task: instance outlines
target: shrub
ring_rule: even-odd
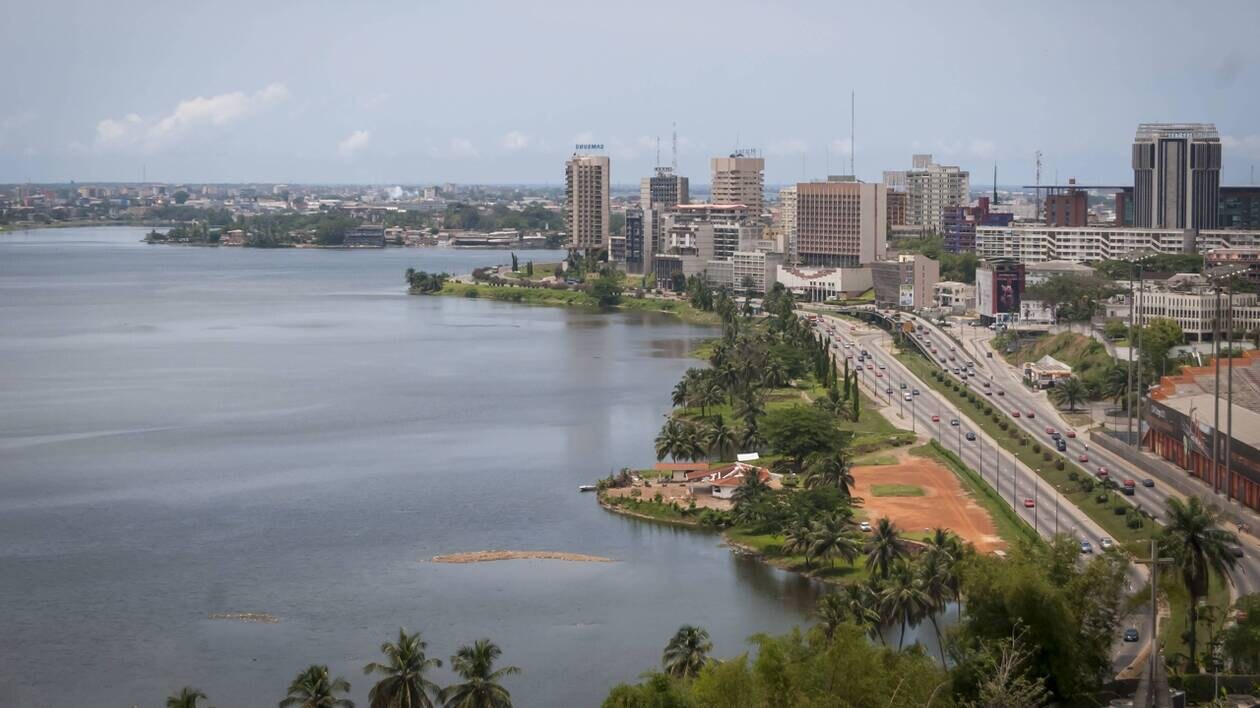
[[[663,497],[662,493],[658,491],[653,495],[653,501],[659,504],[663,501]]]
[[[1079,480],[1079,474],[1074,470],[1068,473],[1069,480],[1074,482]],[[1057,464],[1058,468],[1062,470],[1062,464]],[[1063,461],[1059,460],[1058,462],[1060,463]]]
[[[1143,525],[1143,521],[1140,515],[1132,515],[1127,519],[1126,525],[1131,529],[1140,529]]]
[[[1099,494],[1095,498],[1096,503],[1103,504],[1107,503],[1108,499],[1108,495],[1104,492]]]
[[[1000,420],[998,423],[1000,429],[1004,431],[1008,430],[1009,426],[1008,422],[1004,420]]]
[[[1051,452],[1046,451],[1042,453],[1043,458],[1043,461],[1050,462],[1052,458]]]
[[[1064,470],[1065,466],[1064,462],[1061,458],[1055,461],[1055,465],[1056,469],[1060,471]]]
[[[1118,505],[1113,508],[1113,512],[1115,515],[1122,516],[1126,514],[1128,510],[1127,505]]]
[[[630,497],[637,499],[637,498],[641,497],[641,490],[636,488],[637,489],[632,489],[630,493]]]
[[[993,413],[993,409],[991,405],[985,405],[984,409],[984,413],[987,415],[991,415]]]
[[[1027,438],[1020,437],[1017,443],[1021,446],[1027,446],[1028,442],[1029,442]]]
[[[1041,453],[1041,448],[1040,444],[1039,444],[1034,443],[1032,447],[1032,451],[1035,453]]]

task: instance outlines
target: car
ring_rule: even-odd
[[[1069,438],[1076,438],[1076,432],[1073,430],[1068,430],[1065,435]]]
[[[968,432],[964,435],[968,441],[974,441],[976,440],[976,436],[974,432]]]
[[[989,359],[993,358],[993,354],[990,350],[990,352],[986,352],[986,358],[990,358]]]
[[[1082,540],[1080,543],[1080,552],[1083,554],[1093,554],[1093,549],[1092,544],[1087,540]]]
[[[879,371],[875,371],[875,375],[877,378],[881,378],[883,377],[883,373]]]
[[[1127,628],[1123,634],[1123,641],[1131,643],[1139,641],[1139,631],[1135,628]]]
[[[1000,388],[997,392],[998,397],[999,396],[1003,396],[1005,395],[1004,390],[1000,390]]]
[[[859,527],[861,531],[866,532],[871,531],[871,527],[870,523],[866,521],[859,522]]]
[[[1032,498],[1025,498],[1023,504],[1025,508],[1032,508],[1036,505]]]
[[[845,346],[843,347],[847,349],[852,347],[852,343],[846,342],[842,345]]]
[[[904,396],[904,400],[907,401],[912,401],[913,399],[912,395],[909,393],[905,393]]]
[[[1020,411],[1016,410],[1017,411],[1013,411],[1012,415],[1016,418],[1020,418],[1022,416],[1021,415]]]
[[[904,382],[899,383],[899,388],[903,390],[907,389],[908,385]]]
[[[1050,426],[1046,426],[1045,429],[1046,434],[1051,435],[1052,437],[1056,434],[1054,433],[1056,432],[1054,428]]]
[[[1067,448],[1066,440],[1058,437],[1055,441],[1056,449],[1061,452],[1066,452]]]
[[[1035,419],[1036,417],[1035,411],[1029,410],[1026,414],[1027,418],[1031,419]]]
[[[887,369],[886,365],[882,364],[879,364],[878,367],[881,370],[885,370]]]
[[[1126,495],[1131,496],[1135,493],[1136,485],[1135,481],[1131,479],[1127,479],[1123,481],[1122,489],[1122,493]]]
[[[912,395],[915,396],[920,396],[920,392],[917,388],[913,388],[915,389],[912,389]]]
[[[940,416],[938,415],[932,415],[931,418],[932,422],[937,423],[941,422],[940,421]]]
[[[1108,470],[1106,466],[1100,466],[1097,470],[1097,474],[1101,477],[1105,477],[1109,474]]]
[[[851,352],[846,355],[846,358],[851,359],[855,358],[854,357],[853,352],[852,354]]]
[[[1230,549],[1231,554],[1236,558],[1244,558],[1244,552],[1243,547],[1235,546]]]
[[[1114,548],[1114,544],[1109,537],[1102,537],[1099,544],[1102,551],[1108,551]]]
[[[869,369],[867,370],[873,369],[873,364],[869,362],[867,362],[866,365],[866,369]]]
[[[988,389],[984,389],[983,391],[984,395],[988,396],[992,396],[992,392]]]
[[[951,427],[959,427],[960,423],[959,419],[955,418],[954,418],[950,420],[950,423]]]
[[[1078,461],[1082,463],[1086,463],[1090,460],[1087,454],[1082,453],[1078,455]]]
[[[889,395],[893,393],[893,388],[890,386],[885,389],[886,394],[890,394]]]
[[[1147,478],[1142,480],[1142,486],[1149,488],[1153,488],[1155,485],[1154,479]]]

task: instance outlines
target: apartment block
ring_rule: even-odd
[[[884,257],[886,250],[887,219],[886,190],[884,185],[845,180],[829,180],[825,182],[800,183],[796,185],[796,255],[800,262],[810,266],[853,267],[873,262]]]
[[[568,233],[568,248],[584,250],[610,249],[610,162],[607,156],[574,154],[566,163],[566,197],[565,220]]]
[[[939,165],[933,162],[931,154],[917,154],[912,157],[912,169],[908,171],[885,171],[883,181],[887,185],[903,186],[907,196],[906,221],[908,226],[915,227],[924,232],[942,233],[943,229],[942,218],[943,208],[970,204],[969,173],[956,166]]]
[[[934,289],[939,280],[939,262],[919,254],[904,254],[893,260],[875,262],[870,265],[871,275],[876,304],[891,307],[927,308],[935,305]]]
[[[982,258],[1008,258],[1027,263],[1054,260],[1070,261],[1078,263],[1112,259],[1133,251],[1148,249],[1163,254],[1197,253],[1219,248],[1260,246],[1260,231],[1221,230],[1161,229],[1129,227],[1094,226],[1075,228],[1029,225],[1031,226],[976,227],[976,252]]]
[[[764,212],[764,159],[752,152],[735,151],[728,157],[711,158],[712,178],[712,203],[725,205],[740,204],[747,206],[754,217],[760,217]]]

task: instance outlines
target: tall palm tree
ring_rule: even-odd
[[[1075,406],[1086,398],[1087,392],[1085,384],[1076,377],[1070,377],[1060,382],[1051,389],[1049,394],[1052,400],[1059,406],[1067,405],[1070,411],[1075,411]]]
[[[683,625],[670,640],[663,653],[662,662],[666,673],[679,678],[694,678],[708,662],[708,654],[712,649],[712,643],[706,630],[692,625]]]
[[[1196,666],[1197,604],[1199,598],[1206,595],[1211,572],[1215,572],[1231,583],[1233,570],[1238,562],[1231,550],[1239,543],[1234,533],[1218,528],[1219,512],[1215,506],[1204,505],[1198,497],[1192,496],[1185,502],[1171,496],[1167,501],[1167,522],[1159,540],[1161,552],[1171,556],[1189,594],[1189,656],[1191,666]]]
[[[880,611],[880,599],[877,593],[870,584],[862,583],[851,583],[843,586],[840,593],[844,601],[848,617],[856,625],[864,629],[868,636],[879,639],[884,644],[884,639],[881,631],[884,621]]]
[[[759,473],[753,472],[744,476],[740,485],[736,488],[732,494],[733,503],[737,506],[741,504],[755,499],[771,489],[766,481],[762,480]]]
[[[960,562],[972,552],[972,548],[963,542],[961,538],[948,529],[936,527],[926,542],[926,549],[922,556],[922,562],[927,563],[939,561],[938,571],[942,576],[941,580],[952,599],[961,603],[961,575],[959,571]]]
[[[350,689],[350,684],[342,677],[330,678],[328,667],[324,665],[312,665],[296,676],[289,686],[287,697],[279,702],[279,708],[353,708],[354,704],[351,700],[337,697],[338,693],[347,693]]]
[[[1117,404],[1127,395],[1129,382],[1129,371],[1126,365],[1116,364],[1107,369],[1102,380],[1102,394],[1110,399]]]
[[[839,555],[851,564],[862,551],[862,539],[844,517],[833,513],[814,523],[811,530],[812,550],[814,555],[823,558],[830,558],[834,568],[834,556]]]
[[[676,419],[670,418],[664,425],[655,440],[655,449],[658,461],[668,456],[675,461],[685,448],[685,441],[682,426]]]
[[[780,388],[786,385],[788,381],[788,370],[781,358],[772,355],[763,372],[763,384],[769,388]]]
[[[499,682],[507,676],[519,674],[521,670],[515,666],[508,666],[495,670],[494,663],[501,655],[501,649],[488,639],[480,639],[470,646],[461,647],[451,659],[451,666],[465,682],[446,687],[438,695],[446,708],[511,708],[512,704],[509,692]]]
[[[918,566],[925,605],[925,613],[932,625],[936,636],[943,670],[947,670],[942,637],[936,615],[944,612],[953,594],[951,583],[953,572],[951,568],[952,560],[948,553],[924,554],[922,561]]]
[[[829,642],[833,637],[839,626],[848,620],[848,613],[846,601],[840,593],[829,593],[821,598],[816,605],[814,613],[818,618],[825,637]]]
[[[694,423],[687,423],[682,425],[682,433],[681,438],[682,450],[678,455],[690,461],[694,461],[704,456],[707,448],[704,434]]]
[[[901,560],[894,566],[881,595],[881,606],[886,617],[899,621],[902,625],[898,645],[898,652],[902,649],[907,626],[915,626],[926,613],[929,606],[929,602],[924,592],[921,579],[908,562]]]
[[[903,557],[906,553],[905,545],[900,536],[900,532],[890,519],[883,517],[878,520],[872,531],[867,547],[868,555],[866,563],[867,570],[873,570],[877,578],[884,579],[888,577],[889,569],[893,562]]]
[[[766,446],[766,439],[755,424],[751,425],[745,424],[738,427],[736,435],[740,445],[745,451],[754,451]]]
[[[842,450],[833,452],[815,453],[807,463],[807,472],[804,482],[807,488],[832,487],[838,488],[843,496],[850,497],[855,480]]]
[[[706,439],[709,453],[715,455],[719,459],[727,459],[726,454],[728,450],[733,450],[737,442],[735,432],[725,424],[722,418],[716,417],[707,430]]]
[[[784,537],[783,550],[790,554],[801,553],[805,556],[806,569],[810,567],[811,548],[813,544],[812,529],[804,520],[799,520],[787,528]]]
[[[671,395],[671,402],[674,407],[682,407],[687,404],[688,396],[688,383],[686,379],[681,379],[675,386]]]
[[[371,662],[364,667],[364,674],[378,673],[385,677],[372,687],[369,694],[371,708],[433,708],[433,703],[429,695],[437,696],[441,688],[424,676],[428,668],[442,666],[441,660],[426,657],[427,643],[422,640],[419,632],[408,634],[405,629],[400,628],[397,643],[383,643],[379,649],[387,659],[387,663]]]
[[[166,708],[198,708],[197,704],[198,700],[207,699],[207,695],[197,689],[186,686],[181,689],[179,693],[169,696],[166,700]]]

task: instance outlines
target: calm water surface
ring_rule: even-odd
[[[145,247],[140,229],[90,228],[0,234],[0,706],[155,706],[180,685],[200,686],[220,708],[275,705],[296,671],[316,661],[351,680],[353,699],[364,705],[370,682],[360,670],[399,626],[422,630],[433,655],[445,658],[460,644],[491,636],[524,674],[507,682],[519,706],[596,706],[610,685],[654,666],[668,637],[683,622],[707,627],[720,655],[742,652],[746,636],[802,623],[817,591],[809,582],[732,555],[716,537],[611,516],[575,488],[623,465],[646,465],[675,380],[692,363],[687,350],[712,331],[651,315],[607,315],[461,299],[405,296],[401,274],[406,267],[457,272],[508,260],[504,252],[396,249],[368,252]],[[522,561],[461,565],[427,563],[435,554],[494,548],[569,551],[616,558],[611,564]],[[271,612],[278,625],[212,619],[211,613]]]

